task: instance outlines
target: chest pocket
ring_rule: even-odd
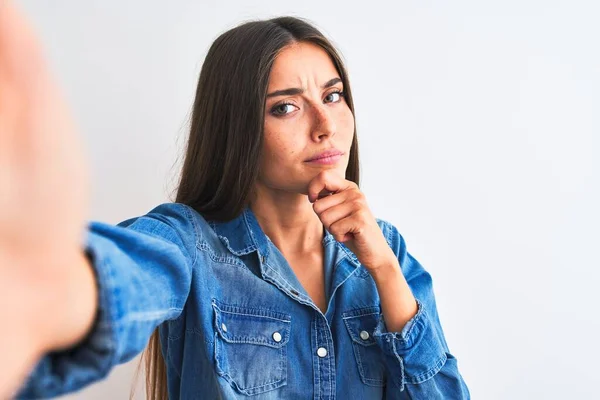
[[[215,332],[215,350],[214,354],[217,373],[225,379],[239,392],[246,395],[254,395],[279,388],[287,384],[287,345],[290,335],[291,316],[281,313],[267,310],[227,305],[213,300]]]
[[[345,312],[342,316],[352,342],[354,354],[361,379],[364,384],[371,386],[385,386],[385,367],[383,359],[383,354],[373,337],[373,333],[379,320],[379,307],[368,307]]]

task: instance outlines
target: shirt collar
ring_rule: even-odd
[[[250,208],[246,207],[238,216],[231,220],[222,222],[215,221],[211,221],[210,224],[219,238],[226,246],[231,253],[237,256],[245,255],[258,250],[260,254],[265,255],[268,251],[267,239]]]
[[[245,207],[240,215],[231,220],[223,222],[210,222],[213,228],[219,238],[232,253],[237,256],[245,255],[250,253],[256,251],[266,259],[269,255],[269,240],[263,231],[258,222],[255,215],[249,207]],[[336,241],[332,234],[325,230],[325,234],[322,245],[326,246],[333,241],[342,250],[352,264],[356,267],[361,265],[354,253],[346,246],[342,243]]]

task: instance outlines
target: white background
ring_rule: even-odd
[[[369,2],[329,1],[134,1],[18,0],[41,35],[47,54],[67,96],[88,145],[93,176],[92,218],[113,223],[145,213],[169,198],[179,166],[177,157],[187,135],[187,123],[200,67],[208,47],[220,33],[246,20],[290,14],[310,19],[338,45],[347,61],[354,92],[361,150],[362,186],[374,214],[395,224],[406,239],[409,250],[432,274],[443,327],[451,350],[475,399],[588,399],[596,396],[599,324],[594,304],[598,304],[600,219],[600,123],[600,5],[591,1],[453,1]],[[71,399],[127,399],[136,361],[116,368],[107,380],[67,398]]]

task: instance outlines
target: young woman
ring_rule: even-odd
[[[76,390],[105,377],[114,366],[129,360],[146,348],[148,398],[233,399],[466,399],[470,395],[444,338],[435,303],[431,277],[407,251],[404,240],[393,225],[373,216],[359,187],[359,162],[353,103],[348,77],[338,52],[318,30],[302,20],[289,17],[246,23],[222,34],[209,49],[198,82],[187,149],[176,200],[114,226],[99,222],[85,224],[86,180],[79,150],[70,144],[74,131],[42,66],[33,39],[7,2],[0,11],[0,57],[5,67],[0,76],[12,91],[0,91],[0,140],[12,150],[0,153],[1,169],[9,179],[0,180],[2,193],[8,193],[0,218],[0,292],[2,320],[12,319],[11,328],[2,329],[0,394],[14,390],[18,398],[49,397]],[[85,242],[79,242],[84,227]]]

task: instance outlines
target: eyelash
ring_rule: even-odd
[[[290,102],[283,102],[278,104],[277,104],[271,108],[270,114],[271,114],[277,117],[285,116],[288,114],[278,114],[275,112],[277,108],[287,105],[295,106],[296,105]],[[339,94],[340,98],[337,102],[341,101],[342,98],[344,98],[345,94],[343,91],[338,89],[328,93],[326,97],[327,97],[333,94]]]

